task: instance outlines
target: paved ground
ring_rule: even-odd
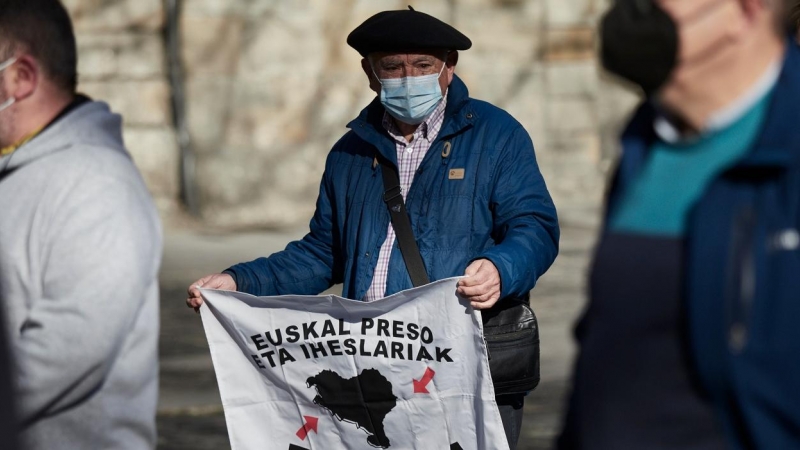
[[[161,369],[161,392],[158,421],[160,450],[221,450],[230,448],[215,378],[200,318],[184,306],[186,286],[200,276],[223,269],[234,263],[265,255],[280,249],[289,241],[300,236],[302,231],[294,232],[224,235],[193,232],[167,233],[161,276],[162,288],[160,365]],[[574,351],[570,329],[583,304],[583,291],[588,251],[592,244],[593,232],[584,229],[568,228],[562,230],[561,255],[533,292],[532,302],[540,322],[542,345],[542,380],[539,387],[527,398],[520,450],[549,449],[559,425],[570,366]]]

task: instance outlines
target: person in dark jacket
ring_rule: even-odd
[[[800,258],[800,51],[781,20],[785,15],[778,1],[746,0],[618,0],[602,21],[602,56],[605,68],[642,88],[647,98],[622,136],[623,153],[609,192],[604,225],[592,267],[589,304],[575,331],[580,347],[568,410],[559,443],[559,449],[759,449],[800,448]]]
[[[202,278],[190,286],[187,304],[197,309],[202,301],[197,287],[243,291],[254,295],[317,294],[337,283],[342,283],[344,297],[370,302],[413,286],[396,241],[385,200],[380,158],[397,167],[408,213],[429,280],[465,275],[457,291],[478,309],[485,309],[509,297],[525,297],[557,256],[559,231],[556,211],[537,164],[531,139],[522,126],[507,113],[485,102],[471,99],[463,82],[454,73],[459,51],[469,49],[471,41],[452,27],[419,11],[386,11],[371,17],[350,34],[347,42],[363,56],[362,67],[377,98],[347,125],[350,129],[329,153],[309,233],[302,240],[290,243],[284,251]],[[523,395],[497,399],[512,449],[518,437],[522,413]]]

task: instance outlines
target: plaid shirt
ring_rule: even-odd
[[[415,174],[428,150],[440,131],[443,122],[446,105],[446,95],[430,116],[415,130],[411,143],[407,141],[395,124],[391,116],[385,112],[383,118],[382,125],[395,140],[400,184],[404,201],[411,186]],[[387,237],[381,247],[371,286],[364,297],[364,301],[373,301],[384,297],[386,288],[390,256],[396,237],[391,222],[388,227]]]

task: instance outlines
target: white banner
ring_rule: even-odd
[[[296,296],[256,297],[236,292],[201,290],[205,302],[201,313],[216,373],[233,450],[254,449],[300,450],[305,449],[508,449],[490,378],[486,348],[482,335],[480,314],[455,295],[457,279],[447,279],[369,303],[350,300],[335,296]]]

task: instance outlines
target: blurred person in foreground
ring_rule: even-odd
[[[254,295],[317,294],[337,283],[343,283],[343,296],[370,302],[413,286],[398,246],[384,199],[384,187],[378,158],[384,158],[399,169],[402,192],[429,278],[435,280],[466,274],[457,291],[478,309],[486,309],[505,298],[526,296],[557,255],[559,229],[555,209],[538,168],[531,139],[522,126],[505,112],[485,102],[471,99],[463,82],[454,73],[459,51],[471,47],[469,39],[452,27],[426,14],[412,10],[381,12],[365,21],[350,34],[347,42],[362,55],[361,65],[371,89],[379,95],[348,125],[350,129],[329,153],[309,234],[273,256],[233,266],[221,274],[206,276],[189,287],[188,305],[197,309],[202,301],[197,287],[243,291]],[[519,435],[524,395],[498,396],[502,420],[513,449]]]
[[[121,139],[121,117],[110,112],[107,105],[76,94],[76,45],[69,16],[58,0],[1,0],[0,5],[0,183],[0,304],[5,311],[15,365],[15,381],[22,442],[26,449],[146,449],[155,447],[155,412],[157,396],[158,276],[161,248],[160,224],[152,200]]]
[[[576,329],[580,350],[575,369],[573,389],[559,449],[712,449],[733,448],[784,449],[800,448],[800,164],[800,51],[785,27],[785,11],[779,0],[618,0],[602,21],[602,59],[607,69],[642,88],[647,98],[621,136],[623,154],[610,189],[604,225],[592,267],[589,304]]]

